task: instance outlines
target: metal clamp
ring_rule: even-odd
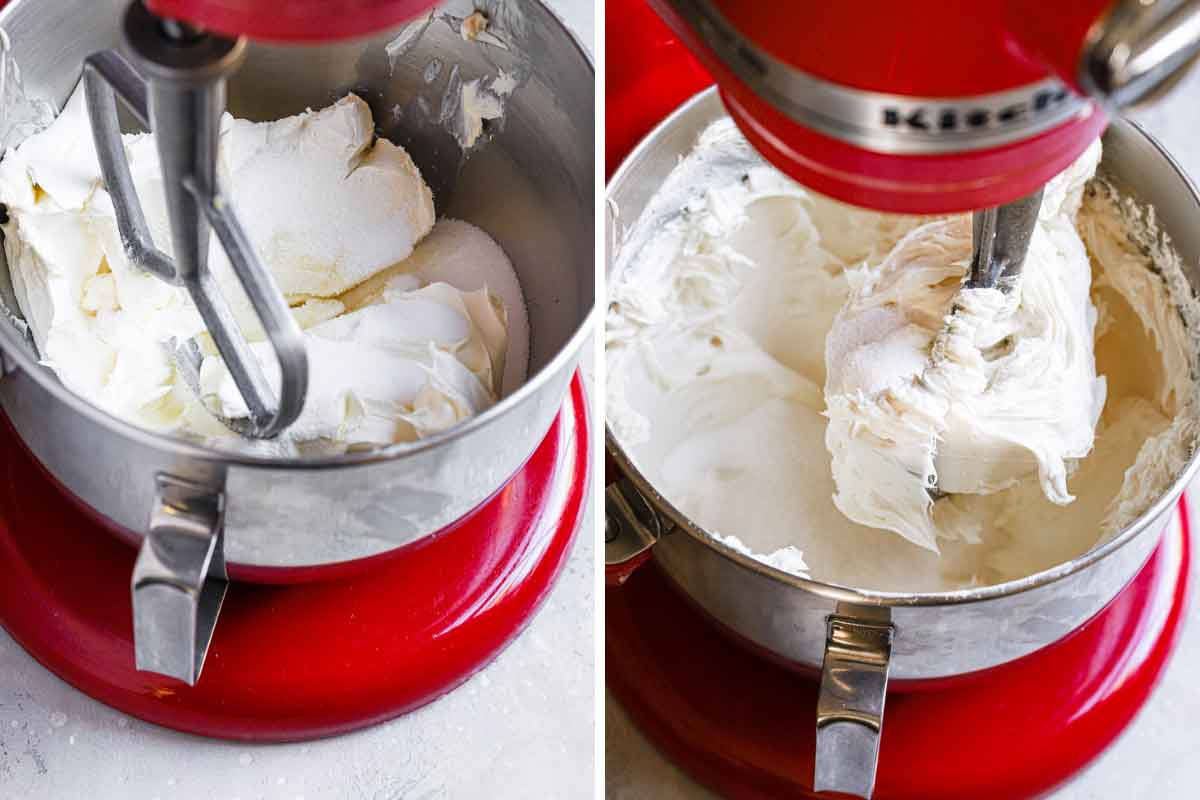
[[[672,526],[663,523],[658,514],[641,492],[624,476],[605,487],[605,559],[607,584],[618,585],[624,583],[637,567],[649,558],[651,549],[660,538],[670,532]]]
[[[223,496],[206,487],[166,475],[157,476],[156,502],[148,531],[140,549],[132,577],[132,594],[136,669],[171,676],[191,685],[198,681],[227,587],[222,541]]]
[[[874,787],[882,727],[893,632],[888,608],[849,607],[839,603],[838,613],[829,618],[819,697],[817,706],[814,792],[837,792],[870,799]]]
[[[100,168],[113,203],[125,253],[133,264],[174,285],[182,285],[191,296],[249,411],[249,418],[218,418],[236,432],[259,438],[272,438],[294,422],[303,408],[308,382],[308,365],[300,330],[270,272],[262,263],[232,209],[216,190],[216,163],[220,116],[225,106],[225,78],[241,64],[246,41],[219,38],[152,16],[140,2],[133,2],[124,19],[124,37],[137,58],[141,73],[113,50],[89,55],[84,64],[85,93]],[[120,133],[116,104],[118,96],[142,125],[154,131],[161,165],[172,237],[173,259],[154,246],[130,172]],[[278,401],[207,265],[210,226],[216,233],[274,351],[282,374]],[[183,377],[198,395],[201,352],[195,342],[177,343],[172,350]]]

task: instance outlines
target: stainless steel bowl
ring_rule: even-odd
[[[1182,492],[1200,466],[1195,455],[1165,494],[1115,538],[1074,560],[1020,580],[971,590],[920,594],[883,593],[832,585],[786,573],[728,547],[675,508],[639,471],[610,429],[606,444],[622,476],[607,488],[606,560],[614,569],[642,556],[650,547],[659,566],[692,600],[730,631],[788,662],[823,670],[818,712],[817,786],[870,796],[887,680],[933,679],[985,669],[1024,656],[1057,641],[1096,614],[1133,578],[1155,547]],[[1200,288],[1200,200],[1193,185],[1167,153],[1135,123],[1117,119],[1104,134],[1101,173],[1123,192],[1155,208],[1160,226],[1181,255],[1191,285]],[[636,225],[658,187],[710,123],[727,115],[715,90],[700,93],[659,125],[624,162],[608,185],[608,242],[618,242]],[[633,255],[615,247],[607,254],[610,285]]]
[[[532,332],[528,381],[490,410],[450,430],[419,442],[337,457],[291,460],[232,454],[147,432],[107,415],[70,393],[42,366],[20,327],[0,319],[0,405],[25,443],[54,476],[84,503],[136,538],[162,539],[162,547],[142,547],[134,596],[139,665],[187,679],[195,679],[223,588],[224,565],[254,567],[257,575],[299,567],[318,567],[369,557],[416,541],[459,519],[506,483],[539,444],[563,402],[594,303],[594,70],[586,52],[553,13],[538,2],[488,2],[491,29],[509,48],[464,41],[456,27],[437,16],[471,14],[473,3],[456,0],[439,9],[433,21],[325,47],[250,44],[245,64],[229,83],[229,111],[244,118],[272,119],[325,105],[353,90],[371,105],[380,134],[408,148],[433,188],[438,214],[468,220],[486,230],[501,244],[516,268],[527,302]],[[47,105],[59,109],[79,79],[83,59],[92,52],[122,46],[118,26],[128,0],[64,3],[13,0],[0,13],[6,68],[0,94],[0,146],[11,147],[31,130],[20,121],[44,118]],[[456,98],[451,81],[494,76],[500,68],[521,78],[502,119],[485,132],[485,140],[465,154],[438,117]],[[0,255],[0,305],[17,312],[8,269]]]

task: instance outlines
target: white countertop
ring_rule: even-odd
[[[1192,591],[1182,640],[1161,682],[1135,721],[1109,749],[1076,779],[1054,795],[1054,800],[1187,800],[1197,797],[1197,768],[1200,751],[1200,665],[1200,591]],[[698,786],[678,768],[664,759],[640,734],[614,698],[606,696],[606,793],[608,800],[631,800],[650,797],[660,800],[703,800],[717,796]],[[1130,114],[1159,139],[1192,177],[1200,181],[1200,70],[1194,68],[1169,95],[1151,107]],[[1193,519],[1200,507],[1200,481],[1189,492]],[[1200,562],[1193,549],[1193,570]],[[1194,522],[1192,531],[1200,530]]]
[[[255,745],[210,740],[171,731],[128,717],[91,699],[62,682],[36,663],[0,627],[0,800],[154,800],[341,800],[380,800],[489,797],[498,800],[522,798],[590,798],[595,780],[594,516],[589,505],[565,570],[527,629],[497,659],[454,692],[404,717],[363,731],[311,743]],[[548,0],[590,50],[594,50],[594,6],[591,0]],[[583,365],[590,389],[591,347],[585,344]]]

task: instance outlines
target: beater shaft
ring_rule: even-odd
[[[972,220],[973,249],[969,275],[966,286],[970,288],[999,288],[1007,292],[1019,277],[1041,206],[1043,190],[1039,191],[1007,204],[974,212]]]

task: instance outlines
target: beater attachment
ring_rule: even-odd
[[[83,79],[89,115],[102,174],[112,200],[124,249],[130,262],[163,280],[186,288],[249,410],[249,417],[230,418],[215,414],[227,427],[247,437],[272,438],[292,424],[303,410],[308,381],[308,365],[301,332],[272,275],[259,258],[243,228],[216,184],[216,162],[220,117],[225,107],[225,81],[244,58],[245,38],[225,39],[176,21],[157,18],[136,0],[127,11],[122,25],[126,43],[135,56],[136,68],[112,49],[95,53],[85,60]],[[141,125],[154,132],[161,164],[171,233],[173,258],[156,248],[149,231],[122,145],[116,103],[118,96]],[[281,374],[278,399],[254,356],[208,266],[209,231],[215,231],[273,349]],[[199,374],[203,354],[195,340],[167,343],[181,376],[200,397]]]

